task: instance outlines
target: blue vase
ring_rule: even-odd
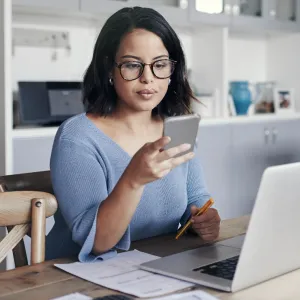
[[[230,93],[233,99],[237,115],[246,115],[248,111],[248,109],[251,103],[251,93],[249,89],[249,83],[246,81],[233,81],[231,82],[230,83]]]

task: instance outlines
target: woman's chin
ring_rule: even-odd
[[[156,101],[155,103],[151,101],[144,103],[140,103],[134,107],[138,111],[152,111],[158,104]]]

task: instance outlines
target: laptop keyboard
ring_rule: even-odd
[[[201,273],[226,279],[230,280],[234,280],[233,279],[236,268],[238,262],[239,256],[235,256],[228,259],[221,261],[208,265],[195,269],[193,270],[196,271],[200,271]]]

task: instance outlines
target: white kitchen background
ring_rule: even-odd
[[[192,70],[192,81],[199,89],[220,89],[221,107],[218,113],[218,119],[207,122],[201,121],[200,132],[201,144],[200,153],[209,189],[214,196],[223,218],[230,218],[251,212],[257,190],[263,170],[270,165],[300,161],[300,119],[299,115],[290,119],[256,119],[244,117],[247,121],[232,122],[227,119],[226,106],[229,80],[246,80],[251,82],[275,80],[280,87],[295,88],[296,108],[300,112],[300,24],[298,32],[278,30],[264,31],[244,27],[238,31],[225,27],[204,25],[200,22],[191,28],[174,26],[182,43],[186,55],[188,68]],[[11,83],[13,90],[17,90],[17,82],[22,80],[55,81],[80,81],[91,59],[95,41],[105,19],[103,16],[97,20],[86,17],[60,13],[40,13],[25,10],[20,13],[13,13],[12,27],[67,32],[69,36],[70,50],[39,47],[23,47],[17,46],[12,48]],[[49,157],[56,128],[28,129],[12,129],[9,118],[0,125],[0,145],[6,144],[0,147],[0,175],[45,170],[49,169]],[[12,111],[7,100],[1,119]],[[10,162],[3,167],[3,161],[3,157]],[[56,60],[51,59],[56,50]]]
[[[70,53],[65,49],[59,49],[55,50],[51,48],[35,47],[22,47],[16,46],[13,57],[12,64],[13,89],[17,89],[17,81],[26,80],[36,80],[41,81],[62,80],[82,80],[83,74],[89,63],[92,57],[93,50],[96,39],[101,29],[94,26],[84,25],[78,27],[75,25],[63,25],[59,26],[47,25],[42,25],[14,22],[14,28],[25,28],[68,32],[70,41]],[[192,38],[191,34],[183,32],[179,30],[178,33],[187,57],[188,68],[192,67]],[[57,59],[53,62],[52,57],[54,51],[57,51]]]
[[[297,58],[300,52],[300,33],[287,33],[280,36],[266,36],[229,32],[223,52],[214,58],[212,53],[206,66],[199,70],[202,62],[206,61],[205,56],[214,50],[204,40],[203,44],[194,41],[195,32],[193,31],[175,28],[182,43],[186,56],[188,68],[194,73],[201,73],[200,81],[205,81],[205,74],[211,72],[209,65],[212,60],[218,61],[222,55],[228,56],[225,59],[228,82],[232,80],[247,80],[251,82],[264,81],[275,79],[279,86],[296,88],[296,109],[300,111],[300,103],[299,94],[300,62]],[[101,27],[84,23],[79,26],[72,21],[68,25],[64,20],[62,25],[45,25],[42,17],[37,16],[34,23],[30,21],[23,22],[18,20],[13,21],[14,28],[25,28],[68,32],[71,50],[47,48],[41,47],[15,47],[12,62],[12,82],[13,90],[17,89],[17,81],[24,80],[81,80],[84,72],[91,58],[94,44]],[[222,68],[221,64],[219,69],[217,65],[213,70],[216,77]],[[57,58],[54,62],[51,58],[55,50],[57,54]],[[202,87],[201,83],[194,79],[194,85]],[[57,19],[47,21],[57,24]],[[225,62],[221,60],[220,64]]]

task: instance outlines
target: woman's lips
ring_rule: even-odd
[[[151,89],[144,89],[137,92],[137,94],[143,98],[145,99],[149,99],[152,98],[152,97],[155,93],[155,91]]]

